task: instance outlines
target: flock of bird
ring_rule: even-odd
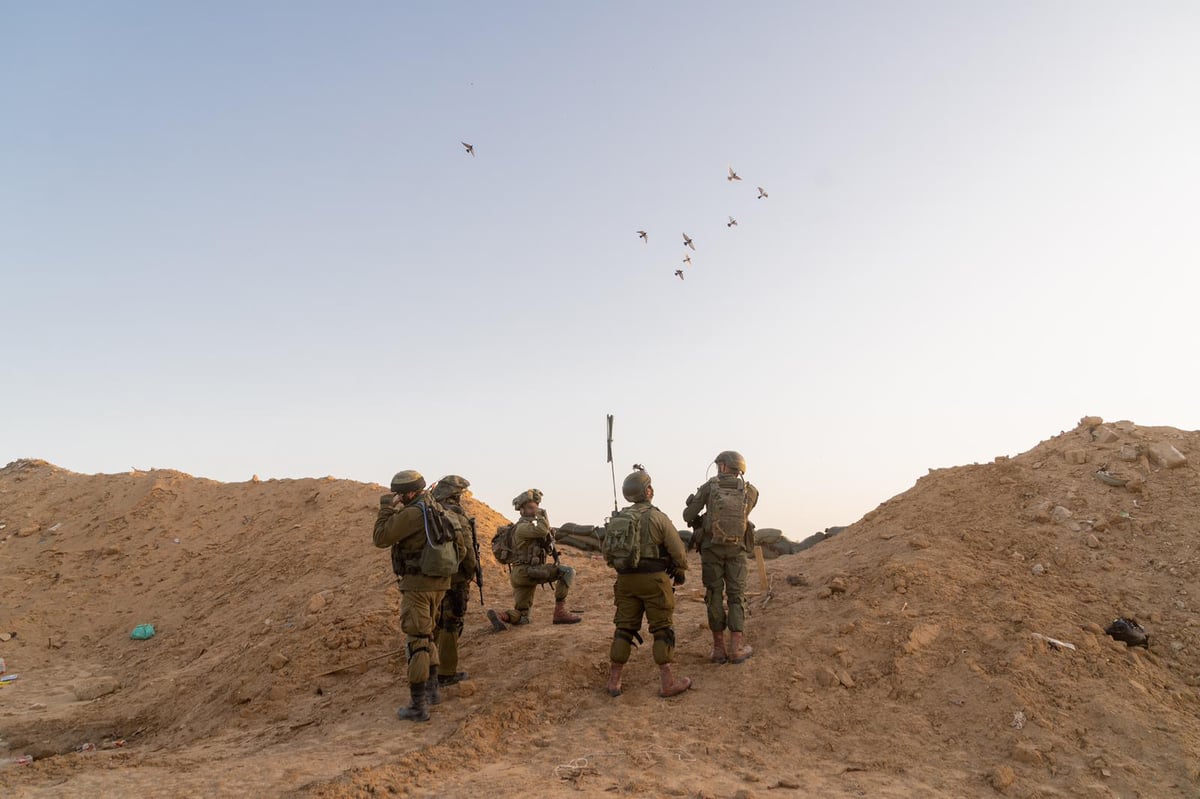
[[[691,237],[685,231],[682,235],[684,247],[696,252],[696,247]],[[728,169],[727,181],[732,182],[736,181],[741,182],[742,178],[736,173],[731,165]],[[475,157],[475,150],[472,144],[465,142],[459,142],[465,148],[465,154]],[[762,186],[757,186],[757,199],[767,199],[769,195]],[[637,235],[644,243],[648,243],[648,230],[638,230]],[[690,267],[692,263],[690,255],[685,248],[683,260],[684,267]],[[738,225],[737,219],[730,215],[726,224],[729,229]],[[685,276],[683,269],[679,268],[674,270],[674,275],[682,281]]]
[[[696,247],[692,238],[685,231],[682,236],[685,249],[682,261],[685,267],[690,267],[692,263],[691,257],[687,250],[696,251]],[[726,180],[730,182],[743,180],[733,168],[729,167]],[[755,187],[758,192],[757,199],[765,199],[770,195],[760,186]],[[644,243],[648,243],[648,232],[644,230],[638,230],[637,235]],[[729,229],[738,225],[738,220],[730,215],[726,224]],[[680,268],[674,270],[674,275],[682,281],[685,277],[684,269]]]

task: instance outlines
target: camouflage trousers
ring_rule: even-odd
[[[663,572],[642,574],[618,574],[614,583],[614,635],[610,651],[610,659],[617,663],[625,663],[629,660],[634,642],[638,638],[644,613],[653,640],[653,653],[655,664],[662,665],[673,661],[675,638],[673,626],[673,613],[675,606],[675,597],[671,579]]]
[[[463,631],[465,617],[468,605],[471,583],[467,582],[454,583],[446,592],[439,603],[435,622],[434,637],[439,655],[438,672],[440,676],[452,676],[456,673],[458,665],[458,641]]]
[[[445,591],[402,591],[401,596],[401,629],[406,637],[406,650],[408,657],[408,680],[410,684],[424,683],[429,679],[431,667],[437,666],[439,661],[437,648],[433,646],[434,621],[437,610]]]
[[[718,633],[727,629],[733,632],[743,632],[745,628],[746,606],[745,592],[748,579],[747,555],[744,548],[737,544],[716,544],[705,542],[701,556],[702,581],[705,588],[705,598],[709,628]]]

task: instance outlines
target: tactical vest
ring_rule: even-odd
[[[521,565],[534,566],[546,563],[547,550],[545,545],[539,541],[527,541],[519,542],[516,536],[517,529],[525,525],[531,525],[545,530],[548,536],[549,532],[548,524],[544,529],[538,522],[544,522],[540,515],[531,519],[521,517],[513,525],[512,534],[512,544],[514,553],[510,562],[514,565]]]
[[[726,544],[743,543],[747,521],[747,496],[745,479],[738,475],[734,485],[723,485],[720,476],[714,477],[708,483],[709,489],[706,508],[710,522],[711,541],[718,544]]]

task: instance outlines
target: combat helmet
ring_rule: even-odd
[[[435,499],[442,500],[458,495],[471,485],[467,479],[457,475],[447,475],[436,482],[432,493]]]
[[[627,501],[634,502],[646,501],[647,497],[647,490],[651,484],[651,477],[645,470],[639,469],[626,476],[622,484],[622,494]]]
[[[742,454],[736,451],[726,450],[718,454],[714,459],[714,463],[720,464],[723,463],[740,474],[745,474],[746,470],[746,462]]]
[[[400,494],[423,489],[426,485],[425,479],[417,470],[404,470],[395,474],[391,481],[390,488],[392,492]]]
[[[540,504],[543,497],[543,492],[536,488],[532,488],[523,492],[513,499],[512,502],[514,509],[520,510],[523,505],[531,501]]]

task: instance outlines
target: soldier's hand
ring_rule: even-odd
[[[380,507],[382,508],[393,507],[396,495],[393,493],[382,494],[380,498]]]
[[[682,572],[676,572],[672,577],[672,581],[673,585],[678,586],[682,586],[685,582],[686,575]]]

